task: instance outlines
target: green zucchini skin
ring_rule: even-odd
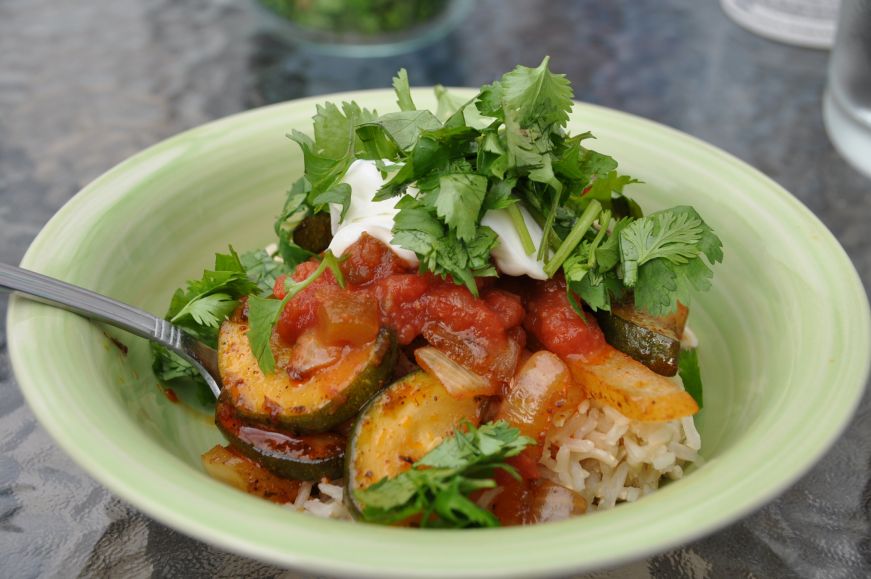
[[[234,449],[277,476],[289,479],[317,481],[323,478],[336,479],[342,477],[346,442],[345,437],[332,433],[301,435],[249,423],[241,419],[231,405],[222,398],[217,404],[215,419],[216,425]]]
[[[477,399],[456,399],[450,396],[440,382],[422,371],[417,371],[402,377],[386,388],[363,409],[350,433],[345,458],[346,502],[354,518],[360,518],[363,507],[356,499],[354,491],[367,487],[384,478],[398,475],[444,440],[466,419],[476,426],[480,421],[480,405]]]
[[[330,214],[327,212],[307,216],[293,232],[293,241],[301,247],[315,254],[319,254],[327,249],[332,239]]]
[[[664,376],[673,376],[677,373],[680,350],[680,337],[686,317],[685,307],[681,316],[654,317],[627,306],[615,306],[611,312],[600,310],[596,313],[599,324],[608,343],[646,366],[653,371]]]
[[[219,366],[228,399],[239,415],[256,423],[276,426],[302,433],[325,432],[357,415],[361,408],[386,385],[396,363],[397,349],[395,333],[387,328],[382,328],[373,343],[355,351],[303,382],[294,381],[286,370],[291,348],[272,342],[277,361],[275,373],[264,376],[251,353],[246,337],[247,322],[224,321],[219,338]],[[343,364],[354,364],[357,369],[347,375]]]

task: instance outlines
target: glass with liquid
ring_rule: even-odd
[[[871,0],[844,0],[841,5],[838,27],[829,65],[828,84],[823,104],[823,114],[826,128],[833,145],[844,158],[862,172],[871,177]]]

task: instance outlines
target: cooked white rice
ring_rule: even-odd
[[[612,508],[619,501],[634,501],[658,488],[662,477],[677,479],[683,477],[685,464],[699,460],[701,441],[691,416],[669,422],[649,423],[630,420],[611,407],[594,400],[586,400],[580,406],[577,413],[552,428],[545,442],[546,451],[540,463],[546,467],[545,476],[581,494],[588,503],[588,512]]]
[[[288,507],[299,512],[305,512],[323,518],[329,518],[350,520],[351,517],[343,501],[344,487],[342,479],[330,482],[322,481],[318,483],[308,482],[302,482],[295,501],[286,505]]]

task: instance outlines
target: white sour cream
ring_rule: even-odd
[[[357,160],[349,168],[343,180],[351,187],[351,203],[344,219],[340,224],[341,205],[330,204],[331,226],[333,238],[328,248],[338,257],[351,245],[357,241],[364,232],[388,245],[397,255],[412,266],[416,266],[419,262],[415,253],[390,243],[393,237],[392,230],[394,218],[398,211],[394,206],[399,199],[393,198],[383,201],[373,201],[374,195],[385,182],[373,161]]]
[[[385,182],[373,161],[357,160],[351,166],[342,181],[352,187],[351,203],[344,221],[339,222],[341,206],[333,204],[330,209],[333,238],[329,247],[335,255],[340,255],[365,232],[386,244],[402,259],[414,267],[419,263],[413,252],[391,244],[393,221],[398,211],[395,207],[397,198],[376,202],[371,199]],[[535,279],[547,279],[540,262],[535,259],[535,254],[528,256],[524,252],[520,238],[506,209],[488,211],[482,219],[482,224],[491,227],[499,237],[492,254],[496,266],[504,274],[515,276],[526,275]],[[539,247],[543,231],[525,209],[520,209],[535,247]]]

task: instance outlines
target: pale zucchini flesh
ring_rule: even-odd
[[[353,511],[359,512],[362,507],[355,502],[354,491],[365,488],[386,477],[394,477],[410,468],[412,464],[438,445],[466,420],[477,426],[480,421],[478,400],[471,398],[457,399],[449,395],[441,383],[424,372],[415,372],[400,379],[381,392],[362,412],[350,436],[346,456],[346,470],[347,496]]]

